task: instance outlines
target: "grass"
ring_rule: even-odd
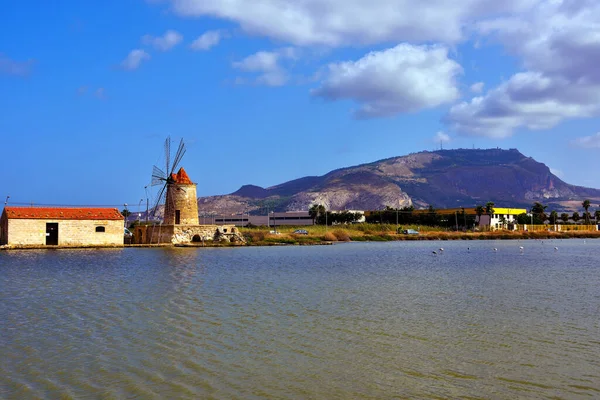
[[[262,227],[240,228],[241,232],[245,237],[249,245],[293,244],[297,245],[308,244],[328,244],[334,242],[359,241],[401,241],[424,240],[499,240],[537,239],[600,238],[600,231],[577,231],[555,232],[542,231],[534,232],[515,231],[465,232],[446,231],[438,227],[411,226],[403,225],[401,229],[419,229],[420,235],[412,235],[396,234],[396,225],[364,224],[327,227],[319,225],[298,227],[294,226],[286,226],[276,227],[278,234],[268,233],[275,228]],[[292,234],[297,229],[304,229],[308,231],[308,235]]]

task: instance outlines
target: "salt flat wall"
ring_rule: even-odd
[[[16,219],[7,219],[6,244],[11,245],[46,245],[46,223],[58,223],[58,246],[85,246],[124,245],[124,230],[123,221],[117,220],[70,220]],[[96,227],[104,227],[104,232],[97,232]]]
[[[182,244],[197,242],[211,241],[225,237],[230,237],[238,235],[240,233],[234,225],[222,225],[218,226],[214,225],[150,225],[146,226],[137,226],[134,230],[134,243],[139,244],[157,244],[161,243]]]

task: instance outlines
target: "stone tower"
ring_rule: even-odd
[[[172,174],[168,179],[165,206],[163,225],[199,225],[197,198],[196,184],[192,182],[182,166],[176,174]]]

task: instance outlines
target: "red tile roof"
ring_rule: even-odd
[[[172,174],[172,179],[173,179],[175,183],[182,184],[193,184],[193,183],[187,174],[183,167],[181,167],[177,174]]]
[[[45,207],[5,207],[4,211],[8,219],[46,219],[69,220],[123,220],[123,216],[117,208],[67,208]]]

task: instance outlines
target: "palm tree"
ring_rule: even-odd
[[[324,215],[325,213],[325,207],[322,205],[320,205],[315,204],[309,208],[309,215],[313,221],[313,225],[314,225],[316,220],[318,219],[320,215]]]
[[[580,219],[580,216],[578,212],[574,212],[572,215],[572,219],[575,223],[576,222]]]
[[[568,222],[569,218],[570,218],[568,213],[562,213],[560,217],[563,222],[566,223]]]
[[[595,220],[597,225],[598,224],[600,223],[600,210],[596,210],[594,214]]]
[[[491,216],[494,212],[494,202],[489,201],[488,203],[487,201],[485,208],[486,214]]]
[[[557,223],[558,218],[558,214],[554,209],[550,214],[550,221],[553,225]]]
[[[582,205],[585,210],[584,219],[585,217],[585,224],[588,225],[590,224],[590,216],[588,210],[590,206],[591,205],[589,200],[587,199],[582,202]]]
[[[539,202],[535,202],[533,206],[532,205],[531,213],[538,218],[538,222],[543,224],[547,217],[545,213],[546,206]]]
[[[478,218],[477,217],[477,222],[480,224],[482,214],[483,215],[485,211],[485,210],[483,206],[480,205],[476,207],[475,211]]]

